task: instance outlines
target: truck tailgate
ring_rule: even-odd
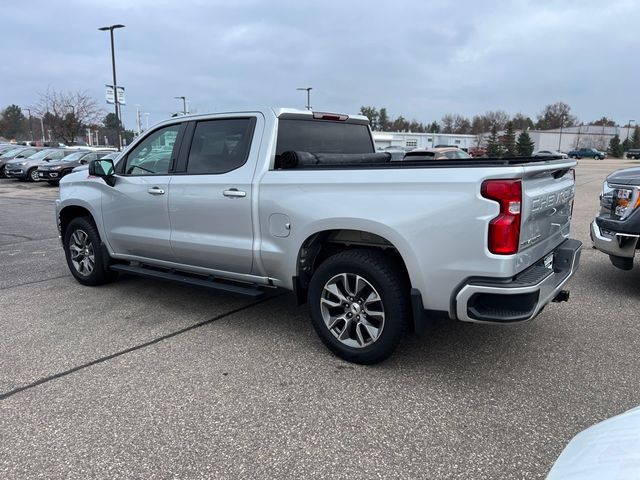
[[[522,220],[520,238],[520,245],[517,257],[517,271],[523,270],[541,259],[550,252],[569,236],[570,223],[575,193],[575,184],[573,168],[577,162],[573,160],[555,160],[544,164],[528,165],[523,166]]]

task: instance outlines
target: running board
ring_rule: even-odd
[[[136,266],[121,264],[111,264],[110,270],[148,278],[171,281],[182,284],[187,285],[206,288],[223,292],[233,295],[249,297],[256,299],[260,298],[265,295],[264,291],[251,285],[243,285],[232,283],[228,283],[212,277],[207,278],[203,276],[192,276],[188,274],[174,270],[161,270],[140,266]]]

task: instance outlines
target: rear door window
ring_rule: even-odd
[[[252,118],[230,118],[202,121],[197,123],[190,148],[187,163],[187,174],[223,174],[239,168],[246,163],[248,156],[256,120]]]

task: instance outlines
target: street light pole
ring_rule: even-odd
[[[173,98],[176,99],[182,99],[183,103],[183,115],[187,115],[186,101],[186,97],[184,96],[177,96]]]
[[[117,147],[118,151],[120,150],[122,145],[120,128],[119,103],[116,74],[115,54],[114,43],[114,36],[113,29],[124,28],[125,26],[121,24],[116,24],[110,26],[100,27],[99,30],[102,31],[110,31],[110,36],[111,50],[112,64],[113,84],[116,121]]]
[[[31,142],[34,142],[33,132],[32,125],[32,118],[31,109],[27,107],[23,107],[28,111],[29,117],[29,126],[30,136]]]
[[[302,87],[295,89],[301,91],[306,91],[307,93],[307,103],[306,108],[307,110],[311,110],[310,99],[310,92],[312,89],[312,87]]]

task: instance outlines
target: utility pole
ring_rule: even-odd
[[[176,99],[182,99],[183,103],[183,115],[187,115],[186,101],[186,97],[184,96],[177,96],[173,98]]]
[[[140,105],[138,104],[136,104],[136,112],[137,132],[137,136],[140,136],[141,132],[141,118]]]
[[[41,128],[42,138],[42,142],[45,142],[45,132],[43,120],[43,116],[40,117]]]
[[[124,28],[125,26],[121,24],[116,24],[109,26],[101,27],[97,30],[104,31],[109,31],[110,33],[111,52],[112,60],[113,88],[114,92],[116,123],[116,133],[118,145],[117,146],[118,151],[120,151],[122,146],[120,122],[119,109],[119,99],[117,87],[114,42],[114,38],[113,29]]]
[[[626,139],[628,145],[628,143],[630,130],[631,128],[631,123],[636,121],[632,119],[628,121],[627,128],[627,132]]]
[[[27,107],[23,107],[28,111],[29,119],[29,124],[30,138],[31,142],[34,142],[33,132],[32,125],[32,120],[31,109]]]
[[[310,92],[312,89],[312,87],[302,87],[295,89],[301,91],[306,91],[307,93],[307,103],[306,108],[307,110],[311,110],[310,99]]]

